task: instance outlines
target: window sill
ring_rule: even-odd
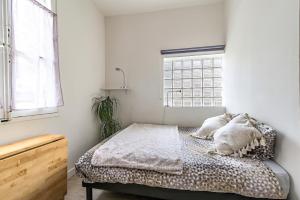
[[[226,109],[226,107],[224,106],[209,106],[195,107],[178,107],[164,106],[164,108],[169,109]]]
[[[15,118],[24,117],[35,116],[49,114],[57,113],[58,112],[58,108],[54,107],[55,108],[43,108],[28,110],[22,110],[10,112],[12,113],[10,114],[12,119]]]
[[[37,120],[51,118],[59,117],[59,113],[57,112],[53,113],[49,113],[34,115],[29,116],[25,116],[15,117],[10,120],[9,121],[0,123],[0,125],[6,125],[22,122]]]

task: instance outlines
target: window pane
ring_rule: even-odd
[[[164,104],[167,106],[172,106],[172,89],[165,89],[164,92],[165,90],[164,95],[164,101],[165,99],[164,103],[165,102]]]
[[[32,109],[38,101],[38,97],[34,90],[30,89],[36,87],[36,79],[38,78],[38,74],[36,72],[34,63],[32,63],[27,59],[25,57],[19,56],[15,58],[15,64],[19,66],[18,70],[19,71],[15,73],[19,75],[15,78],[15,82],[16,86],[14,92],[14,96],[16,104],[17,109],[21,108],[26,109]]]
[[[213,79],[204,79],[203,82],[203,87],[212,87],[213,85]]]
[[[203,69],[203,77],[206,78],[211,78],[213,74],[213,70],[211,69]]]
[[[168,98],[171,98],[172,96],[172,89],[164,89],[164,96],[166,99],[168,95]]]
[[[170,60],[166,60],[165,58],[164,63],[164,70],[172,70],[172,61]]]
[[[46,7],[50,10],[51,10],[52,5],[51,4],[52,0],[37,0],[37,1]]]
[[[203,106],[208,107],[213,106],[213,99],[211,98],[204,98],[203,101]]]
[[[190,70],[183,70],[183,78],[192,78],[192,71]]]
[[[193,88],[202,88],[202,79],[193,79]]]
[[[193,97],[202,97],[202,89],[193,89]]]
[[[164,71],[164,79],[172,79],[172,71]]]
[[[172,88],[172,80],[164,80],[164,88]]]
[[[182,69],[182,61],[174,61],[173,66],[174,64],[174,70],[178,69]]]
[[[193,60],[193,68],[201,68],[202,67],[202,63],[200,59],[195,59],[197,60]]]
[[[182,96],[182,92],[180,92],[174,91],[173,93],[173,97],[176,98],[181,98]]]
[[[203,68],[208,68],[212,67],[212,59],[206,58],[208,59],[203,59]]]
[[[201,107],[202,105],[202,99],[200,98],[194,98],[193,101],[193,106],[196,107]]]
[[[222,87],[222,79],[221,78],[218,78],[214,79],[214,87]]]
[[[192,68],[192,60],[184,60],[183,63],[183,67],[184,69],[188,69]]]
[[[222,98],[215,98],[214,101],[214,106],[220,106],[221,108],[222,104]]]
[[[193,69],[193,78],[201,78],[202,76],[202,70],[200,69]]]
[[[173,88],[182,88],[182,80],[173,80]]]
[[[184,98],[183,101],[183,106],[186,107],[192,107],[192,99],[190,98]]]
[[[173,106],[176,107],[182,107],[182,99],[174,99],[173,102]]]
[[[183,89],[183,97],[190,97],[194,96],[192,95],[193,93],[192,94],[192,89]]]
[[[190,79],[184,79],[183,82],[183,88],[192,88],[192,80]]]
[[[211,88],[203,88],[203,97],[213,97],[213,89]]]
[[[169,97],[167,106],[173,106],[173,101],[171,97],[170,99]]]
[[[214,97],[222,97],[222,89],[220,88],[214,88]]]
[[[173,72],[173,78],[176,79],[181,79],[182,77],[182,71],[181,70],[177,70]]]
[[[214,68],[214,77],[221,77],[222,75],[222,69],[220,68]]]

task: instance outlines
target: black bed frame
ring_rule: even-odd
[[[131,184],[109,183],[88,183],[82,182],[82,186],[86,188],[86,200],[93,200],[93,189],[98,189],[121,193],[147,197],[162,199],[169,200],[258,200],[255,198],[250,198],[235,194],[223,193],[204,192],[190,191],[170,189],[154,187],[144,186],[145,185]]]

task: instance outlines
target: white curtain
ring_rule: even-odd
[[[51,9],[52,0],[35,0],[40,3],[41,3],[41,4],[49,9]]]
[[[47,108],[62,106],[63,102],[60,80],[59,71],[57,37],[56,16],[54,13],[34,0],[12,0],[12,69],[11,73],[12,77],[11,83],[12,87],[12,110],[21,110]]]

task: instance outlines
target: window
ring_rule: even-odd
[[[1,9],[2,13],[0,33],[2,48],[0,60],[0,77],[3,81],[0,80],[0,101],[3,112],[1,118],[7,120],[11,117],[25,116],[30,115],[49,113],[56,111],[57,107],[63,105],[63,102],[60,83],[58,55],[58,43],[56,21],[56,14],[51,11],[52,0],[1,0]]]
[[[223,52],[219,53],[214,52],[213,54],[202,55],[204,53],[194,53],[189,55],[185,54],[184,55],[180,54],[175,56],[165,56],[163,59],[163,70],[164,106],[171,107],[218,107],[222,106],[222,72]]]
[[[46,7],[50,10],[51,10],[52,6],[52,0],[37,0],[39,3]]]

